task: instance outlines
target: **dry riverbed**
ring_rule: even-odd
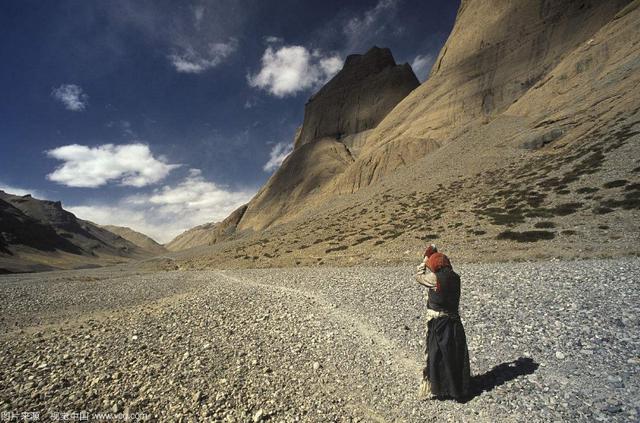
[[[311,268],[221,271],[138,272],[120,269],[103,269],[0,277],[0,419],[29,412],[38,413],[41,422],[69,416],[101,420],[100,412],[122,418],[170,421],[182,420],[255,421],[636,421],[640,418],[639,258],[553,262],[468,265],[458,267],[463,283],[461,313],[466,330],[477,390],[465,404],[452,401],[419,401],[416,396],[422,359],[425,306],[421,289],[412,279],[412,267]]]

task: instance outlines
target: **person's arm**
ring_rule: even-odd
[[[437,284],[437,279],[435,274],[431,272],[426,272],[428,273],[419,273],[415,275],[415,278],[418,283],[426,287],[431,289],[436,288]]]

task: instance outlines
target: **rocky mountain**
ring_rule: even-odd
[[[428,80],[401,102],[368,137],[366,150],[335,185],[338,192],[353,191],[378,180],[401,165],[416,161],[424,155],[419,151],[434,140],[440,144],[457,139],[472,128],[487,124],[502,116],[519,117],[521,122],[510,132],[527,132],[534,138],[557,129],[566,132],[573,132],[566,121],[568,116],[587,117],[589,106],[596,105],[613,94],[610,90],[618,81],[608,81],[607,70],[627,71],[620,59],[635,48],[624,43],[637,36],[637,30],[620,21],[624,13],[637,13],[624,7],[632,2],[627,0],[599,1],[528,1],[510,2],[469,0],[462,2],[451,35],[439,55]],[[554,121],[538,126],[542,121]],[[579,129],[577,137],[585,132]]]
[[[309,198],[318,194],[338,175],[344,172],[353,162],[363,135],[377,125],[393,107],[420,84],[408,64],[397,65],[389,49],[374,47],[363,55],[355,54],[348,56],[342,69],[306,103],[303,124],[294,142],[294,150],[281,166],[250,202],[244,215],[237,226],[239,230],[260,230],[279,222],[289,220],[304,208]]]
[[[390,110],[383,107],[368,115],[356,112],[365,79],[345,76],[366,71],[349,69],[356,65],[375,70],[378,63],[391,63],[380,48],[346,62],[344,69],[306,104],[304,123],[295,140],[295,149],[248,205],[233,234],[207,248],[180,257],[188,266],[275,266],[412,260],[426,241],[443,243],[461,259],[479,260],[477,249],[482,248],[482,260],[534,257],[609,255],[640,253],[638,214],[640,207],[640,90],[640,0],[497,1],[463,0],[454,26],[426,82],[412,90],[395,82],[388,85],[405,87]],[[386,72],[394,75],[403,73],[400,69]],[[598,249],[606,241],[606,254]],[[369,125],[367,116],[376,116]]]
[[[221,224],[210,223],[191,229],[167,244],[167,248],[174,251],[212,244],[227,239],[237,231],[263,230],[276,223],[288,220],[304,207],[307,200],[326,188],[328,184],[352,164],[360,148],[365,135],[379,123],[393,107],[418,86],[419,82],[408,64],[397,65],[389,49],[374,47],[364,54],[355,54],[348,56],[342,69],[306,103],[303,124],[293,140],[294,150],[248,204],[235,212]]]
[[[124,227],[111,225],[104,225],[101,227],[119,236],[151,254],[156,255],[162,254],[166,252],[166,248],[148,236],[134,230],[128,227]]]
[[[150,256],[151,253],[137,246],[123,238],[93,223],[79,219],[71,213],[63,209],[61,203],[36,199],[29,195],[19,196],[0,191],[0,267],[4,272],[58,269],[97,266],[125,261],[133,258],[137,259]]]
[[[374,128],[403,98],[420,84],[408,63],[397,65],[389,49],[374,47],[363,55],[353,54],[347,57],[341,71],[308,100],[305,106],[304,119],[300,134],[295,141],[295,147],[323,138],[343,139],[344,137]]]
[[[214,244],[219,241],[229,238],[235,231],[237,225],[247,209],[246,204],[237,209],[229,216],[221,222],[203,224],[190,229],[179,235],[164,246],[170,251],[177,251],[195,247]]]
[[[11,254],[10,246],[19,244],[46,251],[51,251],[60,250],[75,253],[79,252],[79,248],[65,238],[59,235],[51,226],[44,224],[37,220],[25,214],[20,210],[4,200],[0,199],[0,232],[2,235],[0,238],[0,252],[7,254]]]

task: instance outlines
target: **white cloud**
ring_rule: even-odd
[[[220,221],[226,217],[239,206],[248,202],[254,194],[254,190],[230,190],[204,178],[199,170],[191,169],[189,175],[175,186],[166,185],[149,194],[126,197],[114,204],[96,204],[65,207],[79,217],[104,225],[109,224],[129,227],[146,234],[160,242],[167,242],[189,228],[209,222]]]
[[[285,142],[281,142],[274,145],[270,153],[270,158],[268,162],[262,167],[265,172],[270,172],[278,168],[287,157],[291,153],[293,149],[293,144]]]
[[[175,48],[173,53],[169,57],[172,64],[178,72],[187,73],[201,73],[209,69],[216,67],[238,49],[238,43],[237,39],[232,37],[226,42],[217,42],[208,44],[204,51],[200,51],[190,45]]]
[[[111,181],[118,181],[121,185],[139,187],[155,183],[163,179],[174,169],[181,165],[166,163],[166,159],[162,156],[155,158],[146,144],[134,143],[136,144],[117,145],[107,144],[96,147],[90,147],[76,144],[63,146],[46,152],[48,156],[65,162],[46,177],[50,180],[70,187],[96,187],[104,185]]]
[[[120,130],[122,135],[128,138],[135,138],[136,134],[132,127],[132,125],[129,121],[125,120],[118,121],[110,121],[105,125],[109,128],[116,128]]]
[[[284,46],[275,50],[270,45],[265,51],[261,60],[262,66],[259,72],[253,75],[248,75],[247,79],[250,86],[262,89],[278,97],[285,97],[312,88],[318,87],[332,77],[342,67],[342,60],[337,55],[326,56],[318,51],[311,52],[302,46]]]
[[[88,95],[85,94],[80,86],[73,84],[65,84],[53,89],[51,93],[52,97],[63,103],[66,109],[73,111],[81,111],[85,109],[88,103]]]
[[[205,13],[205,6],[203,5],[198,5],[194,7],[193,8],[194,24],[196,28],[196,29],[200,29],[201,24]]]
[[[319,63],[320,67],[325,75],[327,76],[327,80],[341,70],[343,66],[343,61],[340,57],[336,56],[330,57],[324,57],[320,59]],[[320,54],[316,53],[318,55]]]
[[[412,62],[411,66],[418,79],[423,83],[428,77],[430,71],[434,62],[435,58],[431,53],[426,55],[417,55]]]
[[[0,182],[0,190],[1,190],[7,193],[19,196],[23,196],[29,194],[35,198],[46,199],[46,197],[44,194],[37,190],[26,188],[21,188],[4,184]]]
[[[275,36],[265,36],[264,39],[265,43],[270,44],[279,44],[283,42],[284,41],[283,38]]]
[[[390,22],[394,21],[398,0],[380,0],[373,8],[366,11],[363,16],[350,18],[344,25],[343,31],[346,37],[346,51],[350,53],[358,52],[364,48],[368,48],[372,46],[372,41],[379,35],[389,30]],[[398,31],[402,29],[396,24],[393,31]]]

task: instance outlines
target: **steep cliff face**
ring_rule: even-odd
[[[246,229],[259,230],[269,226],[278,221],[286,221],[308,206],[304,201],[321,192],[322,188],[340,174],[354,161],[346,145],[332,138],[323,138],[303,145],[293,151],[280,167],[249,203],[247,210],[238,227],[242,230]]]
[[[296,147],[318,139],[327,137],[337,139],[374,128],[398,102],[419,85],[419,83],[409,64],[397,65],[389,49],[374,47],[363,55],[354,54],[347,57],[343,69],[314,95],[310,98],[305,106],[305,114],[300,136],[296,138]]]
[[[204,245],[210,245],[226,239],[237,230],[262,230],[274,224],[292,219],[312,201],[318,201],[334,180],[350,166],[363,147],[369,132],[408,94],[420,84],[408,63],[397,65],[389,49],[374,47],[364,54],[355,54],[348,56],[342,70],[309,99],[305,106],[303,125],[297,130],[293,140],[294,150],[248,204],[221,223],[208,223],[191,229],[180,235],[165,246],[170,250],[176,251]]]
[[[279,222],[290,220],[312,200],[318,201],[319,194],[323,193],[336,177],[348,169],[363,146],[367,132],[376,126],[394,106],[420,84],[408,64],[397,65],[389,49],[374,47],[362,55],[356,54],[348,56],[342,70],[315,94],[306,104],[304,121],[294,140],[294,151],[250,202],[246,212],[238,226],[242,230],[246,229],[259,230]]]
[[[334,186],[337,192],[352,192],[377,181],[397,168],[397,164],[407,165],[421,158],[423,154],[432,151],[434,142],[440,145],[454,139],[470,126],[485,124],[505,112],[524,96],[529,95],[554,76],[554,70],[559,64],[587,42],[621,10],[630,0],[581,0],[551,1],[527,0],[514,2],[500,1],[467,0],[462,2],[452,33],[438,56],[428,80],[411,93],[390,112],[368,137],[361,155]],[[574,56],[574,66],[593,65],[609,56],[611,52],[603,51],[604,56],[588,58]],[[545,99],[534,108],[528,108],[527,113],[545,114],[545,104],[554,102],[554,92],[545,92]],[[397,158],[389,164],[389,152]],[[560,75],[555,75],[557,82]]]

